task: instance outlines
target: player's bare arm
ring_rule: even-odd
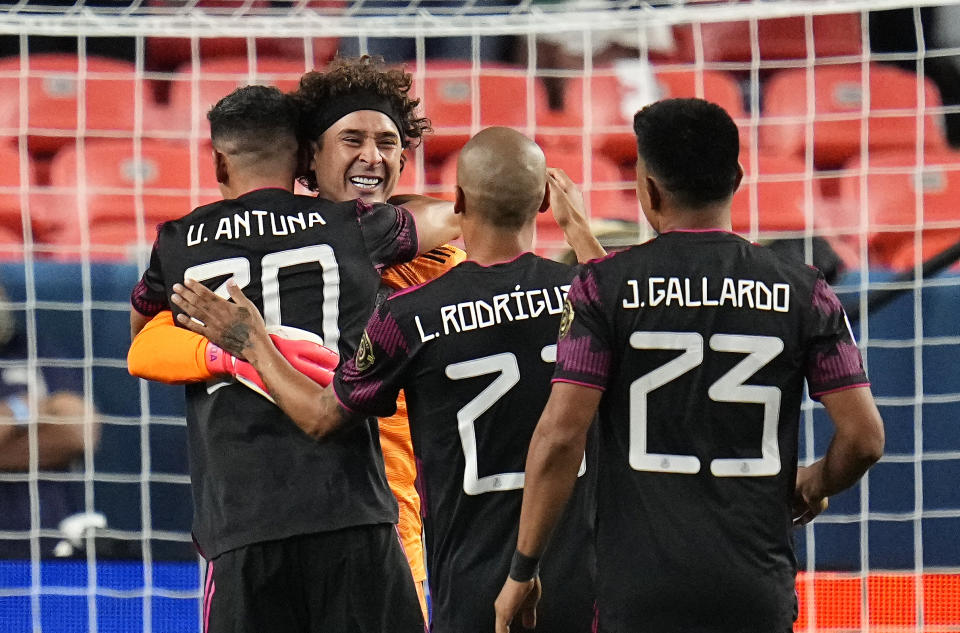
[[[563,170],[558,168],[547,168],[547,181],[549,186],[551,211],[557,223],[564,232],[565,239],[576,255],[580,263],[605,256],[606,251],[592,233],[586,215],[582,192]]]
[[[319,438],[331,432],[352,417],[338,403],[332,389],[323,387],[289,363],[269,335],[259,311],[232,280],[227,282],[227,288],[234,303],[227,302],[195,280],[186,280],[183,285],[175,284],[172,301],[186,313],[177,315],[178,323],[203,336],[229,353],[250,363],[263,380],[267,390],[277,405],[310,437]]]
[[[573,489],[586,444],[586,436],[602,397],[602,391],[594,388],[557,381],[552,387],[551,394],[532,437],[527,457],[523,499],[517,545],[517,556],[535,560],[540,557]],[[512,621],[519,613],[525,626],[530,629],[535,623],[535,606],[539,591],[534,579],[514,578],[516,570],[512,569],[496,601],[496,633],[508,633]]]
[[[404,206],[414,217],[416,222],[418,241],[418,254],[424,253],[459,237],[461,233],[459,218],[454,212],[452,202],[415,194],[395,195],[388,200],[391,204]]]
[[[810,521],[825,508],[824,499],[853,485],[882,456],[884,443],[883,423],[869,388],[864,386],[852,388],[823,395],[821,399],[835,427],[835,431],[825,456],[808,467],[798,468],[794,507],[795,523],[802,524]]]
[[[130,313],[130,320],[131,342],[152,318],[152,317],[144,315],[139,312],[135,309],[131,308]]]

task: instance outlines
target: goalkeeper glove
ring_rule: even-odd
[[[288,339],[276,334],[269,335],[280,352],[293,367],[325,388],[332,380],[339,358],[337,353],[317,343],[305,340]],[[208,341],[205,354],[207,370],[214,374],[228,374],[234,377],[237,381],[274,402],[260,376],[253,366],[246,361],[235,357]]]

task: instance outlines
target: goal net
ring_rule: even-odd
[[[633,112],[663,97],[700,96],[725,106],[740,126],[745,180],[732,205],[736,231],[825,270],[848,309],[886,425],[886,455],[859,485],[831,500],[828,511],[797,533],[799,631],[960,631],[960,428],[960,205],[960,2],[916,0],[656,1],[601,0],[345,1],[303,0],[103,0],[88,2],[41,1],[0,4],[0,283],[3,287],[0,364],[0,628],[4,631],[200,631],[202,570],[189,536],[191,514],[181,389],[140,382],[126,374],[129,292],[145,266],[157,224],[219,197],[209,153],[206,110],[237,85],[268,82],[290,90],[305,70],[322,68],[336,52],[381,54],[408,69],[435,132],[410,151],[399,191],[452,196],[456,153],[472,133],[491,125],[513,126],[539,141],[551,165],[561,167],[581,186],[595,230],[611,248],[650,237],[634,195]],[[803,408],[799,455],[806,464],[825,454],[832,428],[821,407],[807,400]],[[563,258],[566,247],[548,213],[538,218],[537,252]],[[57,457],[47,452],[48,437],[73,430],[72,448]],[[44,408],[63,391],[77,395],[67,412]]]

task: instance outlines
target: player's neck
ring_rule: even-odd
[[[486,226],[482,227],[469,227],[464,224],[463,231],[464,248],[468,259],[482,265],[487,266],[516,259],[519,255],[532,250],[533,232],[532,225],[518,231],[514,229],[499,229]]]
[[[658,216],[658,226],[655,227],[659,233],[665,233],[671,231],[700,231],[715,230],[732,231],[729,205],[717,205],[712,207],[697,209],[673,208],[663,210]]]
[[[236,199],[247,193],[262,189],[272,189],[270,188],[282,189],[291,192],[293,191],[293,178],[289,179],[273,177],[250,177],[246,178],[232,178],[230,183],[226,185],[221,184],[221,193],[225,199]]]

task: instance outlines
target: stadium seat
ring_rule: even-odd
[[[312,38],[307,42],[302,38],[259,37],[255,39],[255,56],[281,57],[302,61],[312,55],[313,64],[319,66],[333,58],[337,50],[339,39],[334,37]],[[145,44],[147,67],[152,70],[170,71],[191,62],[192,46],[191,37],[148,37]],[[245,57],[249,54],[247,38],[215,37],[198,38],[198,52],[200,59],[204,61],[222,57]],[[243,3],[242,7],[234,0],[200,0],[194,4],[199,8],[203,8],[251,12],[268,10],[272,3],[267,0],[254,0]],[[336,12],[347,5],[346,0],[309,0],[303,4],[305,9],[317,9],[324,12]],[[165,0],[151,0],[150,5],[162,5]],[[310,46],[309,53],[306,44]]]
[[[922,240],[921,260],[927,260],[960,240],[960,213],[957,202],[960,198],[960,152],[942,149],[925,149],[920,159],[913,150],[871,154],[867,177],[867,197],[869,220],[868,246],[872,263],[898,270],[908,269],[914,266],[916,255],[914,239],[918,229]],[[859,220],[861,197],[859,173],[863,165],[858,159],[849,164],[850,174],[841,179],[841,190],[849,224],[856,225]]]
[[[584,112],[584,89],[589,90],[590,123],[594,147],[615,162],[633,162],[636,158],[636,139],[632,129],[632,118],[637,110],[658,99],[680,97],[702,97],[721,105],[742,126],[746,119],[741,91],[735,80],[724,72],[706,71],[654,69],[655,88],[651,89],[649,79],[649,66],[622,64],[615,67],[596,68],[591,75],[583,78],[571,78],[566,82],[563,113],[550,112],[545,103],[537,115],[538,127],[538,138],[545,139],[549,135],[559,142],[566,140],[580,143],[587,121]],[[748,134],[742,134],[745,142]]]
[[[417,148],[406,150],[407,159],[397,184],[396,193],[401,194],[423,194],[453,200],[453,189],[438,185],[438,168],[428,163],[423,166],[423,173],[421,177],[418,173],[421,166],[421,153]]]
[[[0,248],[4,248],[8,244],[22,243],[23,239],[22,230],[22,204],[20,192],[22,187],[21,172],[21,158],[19,150],[13,145],[0,144]],[[27,182],[33,179],[28,175]]]
[[[772,237],[768,234],[783,232],[801,233],[806,229],[805,208],[807,175],[804,162],[794,157],[772,155],[760,152],[757,157],[759,175],[751,174],[752,162],[750,154],[742,152],[740,158],[745,174],[740,187],[734,196],[731,211],[733,230],[748,236],[754,229],[765,237]],[[751,217],[751,204],[756,200],[756,220]],[[818,201],[814,197],[813,208],[819,209]]]
[[[861,121],[868,121],[867,138],[869,152],[914,147],[917,141],[918,78],[914,73],[890,66],[871,64],[869,68],[869,118],[863,119],[864,90],[861,66],[821,66],[814,69],[812,77],[814,93],[813,152],[814,161],[819,168],[833,168],[841,165],[860,152],[861,134]],[[773,152],[802,155],[805,147],[807,104],[807,69],[798,68],[779,71],[769,81],[764,89],[760,139],[762,146]],[[940,95],[932,81],[926,79],[923,85],[924,114],[923,138],[927,147],[943,147],[945,142],[938,115],[930,113],[941,105]]]
[[[415,69],[410,69],[415,75],[414,92],[420,95],[423,110],[431,120],[434,132],[425,139],[423,146],[427,161],[441,162],[464,145],[472,133],[493,125],[506,126],[522,129],[532,122],[528,114],[536,111],[540,103],[546,104],[546,92],[541,82],[529,81],[525,69],[511,66],[484,63],[480,75],[474,75],[470,62],[454,61],[428,61],[425,68],[422,83]]]
[[[195,77],[191,64],[184,65],[171,81],[169,103],[162,116],[157,119],[156,128],[168,130],[174,137],[183,139],[190,138],[191,124],[195,122],[198,138],[205,141],[209,139],[209,125],[206,118],[207,113],[220,99],[239,87],[253,83],[273,85],[285,91],[293,90],[298,86],[300,77],[308,70],[302,59],[298,60],[273,57],[258,57],[253,68],[250,60],[246,56],[217,58],[199,63],[199,72]],[[194,95],[197,101],[196,110],[193,103]]]
[[[156,236],[155,227],[161,222],[183,216],[197,205],[220,198],[209,157],[201,150],[197,151],[197,181],[200,195],[191,196],[192,177],[190,148],[186,144],[144,139],[138,155],[132,142],[127,140],[92,140],[86,142],[82,156],[85,180],[78,179],[78,161],[80,156],[75,148],[66,148],[56,155],[51,166],[51,194],[48,208],[56,212],[57,229],[49,241],[69,255],[80,254],[82,235],[81,222],[88,226],[92,257],[111,259],[128,257],[127,246],[149,246]],[[142,213],[142,242],[139,236],[138,213]],[[143,192],[139,197],[135,191],[139,178]],[[85,187],[85,210],[79,199]]]
[[[750,22],[746,21],[702,23],[696,31],[691,25],[678,26],[674,28],[676,55],[681,61],[691,62],[696,60],[696,46],[698,38],[702,49],[703,60],[708,62],[721,61],[751,61],[753,55]],[[757,40],[760,60],[804,59],[808,57],[806,23],[804,17],[794,17],[757,20]],[[817,15],[812,16],[814,51],[815,58],[838,56],[861,55],[861,15],[854,13]]]
[[[134,130],[137,92],[134,64],[128,62],[87,56],[83,60],[85,65],[84,76],[78,78],[80,58],[71,54],[35,54],[28,58],[28,67],[21,69],[19,57],[0,59],[0,130],[1,135],[18,135],[21,130],[20,99],[15,97],[27,90],[27,109],[25,120],[31,154],[49,154],[75,139],[78,134],[89,136],[131,136]],[[144,86],[140,93],[143,122],[151,121],[154,106],[149,89]],[[78,120],[80,92],[84,93],[84,120]],[[26,84],[21,84],[21,72],[27,73]]]

